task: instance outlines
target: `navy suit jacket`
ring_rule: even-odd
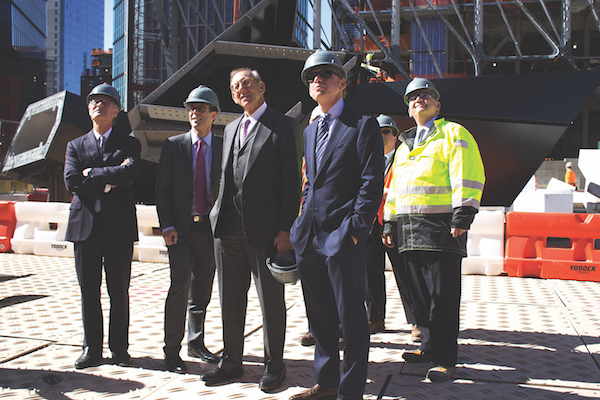
[[[246,239],[253,248],[271,249],[275,238],[279,231],[289,232],[293,222],[298,214],[301,192],[301,166],[300,133],[297,121],[268,107],[259,120],[255,137],[253,141],[242,184],[242,223]],[[226,125],[224,132],[222,175],[219,196],[209,216],[215,237],[220,237],[221,232],[220,216],[226,184],[227,166],[233,162],[233,147],[239,127],[243,118],[241,117]]]
[[[346,104],[338,120],[330,133],[330,138],[324,153],[321,166],[318,170],[315,165],[315,156],[316,134],[318,121],[315,121],[304,130],[304,149],[307,181],[303,195],[302,209],[292,228],[290,239],[296,251],[302,254],[313,231],[321,251],[327,256],[332,256],[343,250],[346,246],[353,245],[351,234],[360,242],[365,242],[381,201],[383,190],[384,158],[382,137],[378,123],[372,115],[356,109]]]
[[[114,127],[105,145],[103,154],[100,154],[93,130],[71,141],[67,145],[64,170],[64,179],[67,190],[74,195],[71,204],[68,224],[65,239],[74,242],[86,240],[90,235],[94,221],[96,200],[101,199],[101,216],[105,227],[113,233],[113,238],[117,241],[127,242],[131,243],[138,240],[138,234],[135,204],[131,186],[134,181],[140,166],[141,145],[139,140],[123,132],[116,131]],[[86,178],[82,174],[82,170],[92,167],[90,173]],[[104,192],[106,184],[117,185],[108,192]],[[122,162],[128,158],[132,159],[129,164],[121,166]]]
[[[189,235],[190,230],[193,193],[195,186],[193,163],[194,154],[191,139],[191,131],[186,133],[170,137],[164,141],[160,158],[156,182],[156,202],[161,230],[173,226],[178,231],[178,242],[183,243]],[[212,154],[211,171],[211,206],[217,197],[221,172],[221,160],[223,144],[223,139],[213,134],[211,149]]]

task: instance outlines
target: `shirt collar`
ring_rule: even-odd
[[[330,120],[335,119],[336,119],[340,116],[345,104],[343,99],[339,99],[327,112],[326,114],[329,114],[330,118]],[[319,115],[323,115],[325,114],[321,109],[321,114]]]
[[[95,137],[97,141],[101,138],[99,137],[102,136],[106,139],[104,140],[108,140],[109,136],[112,131],[112,127],[110,127],[109,130],[102,135],[97,132],[98,131],[92,130]]]
[[[203,139],[206,145],[209,145],[207,146],[212,147],[212,131],[210,131]],[[192,145],[195,145],[200,138],[192,129],[190,132],[191,133],[191,137]]]
[[[256,123],[264,113],[266,111],[267,107],[266,101],[265,101],[258,108],[254,113],[249,116],[244,115],[244,120],[249,119],[252,123]]]

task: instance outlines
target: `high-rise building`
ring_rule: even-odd
[[[0,66],[0,119],[2,120],[0,136],[0,165],[20,119],[28,105],[45,97],[46,60],[45,56],[46,42],[46,0],[0,0]]]
[[[47,56],[50,62],[47,79],[48,90],[46,94],[50,95],[65,90],[80,95],[82,72],[90,68],[90,55],[93,48],[102,48],[104,43],[104,10],[103,3],[93,0],[47,0],[47,7],[48,14],[47,23],[48,30],[47,43]]]
[[[251,9],[253,3],[258,1],[242,0],[191,0],[183,2],[136,0],[115,0],[114,13],[113,74],[113,85],[122,96],[124,109],[129,110],[137,104],[190,60],[209,43]],[[307,42],[307,29],[308,0],[298,0],[297,12],[293,36],[293,40],[296,45],[305,47]],[[163,4],[159,10],[155,9],[156,4]]]

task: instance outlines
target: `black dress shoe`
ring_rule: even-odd
[[[112,363],[121,366],[128,366],[131,360],[131,357],[127,351],[121,351],[117,352],[112,352]]]
[[[289,400],[333,400],[337,399],[338,387],[326,388],[322,388],[318,383],[310,389],[297,394],[290,397]]]
[[[201,380],[205,382],[208,385],[213,385],[233,380],[234,379],[243,376],[244,372],[243,367],[228,370],[218,367],[208,372],[201,376]]]
[[[271,391],[280,387],[282,383],[286,378],[286,369],[285,365],[279,372],[275,373],[270,373],[268,372],[263,375],[259,383],[259,387],[262,391],[267,392]]]
[[[433,359],[433,353],[425,351],[418,349],[412,352],[406,351],[401,355],[405,361],[409,363],[430,363]]]
[[[191,357],[198,358],[205,362],[210,363],[218,363],[221,358],[214,354],[204,347],[194,347],[188,346],[188,356]]]
[[[83,352],[80,357],[76,360],[75,365],[75,369],[82,369],[93,366],[99,365],[102,361],[102,350],[93,350],[88,347],[85,347]]]
[[[167,367],[168,371],[182,374],[188,372],[187,367],[184,362],[179,356],[178,354],[165,354],[165,363]]]

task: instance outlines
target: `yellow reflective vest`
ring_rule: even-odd
[[[399,214],[432,214],[453,213],[454,209],[463,206],[479,208],[485,181],[484,169],[477,143],[467,129],[459,124],[441,118],[436,120],[425,140],[417,146],[412,147],[412,140],[405,140],[396,151],[393,176],[384,208],[384,221],[396,221]],[[408,132],[414,136],[414,129]]]

